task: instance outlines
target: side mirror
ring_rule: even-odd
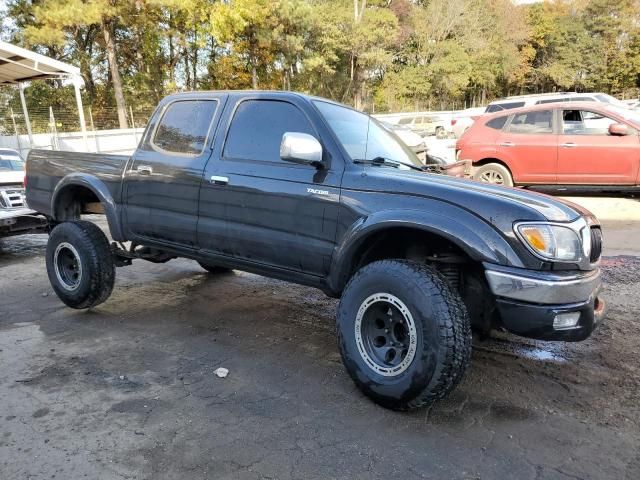
[[[608,131],[610,135],[615,136],[625,136],[629,134],[627,125],[623,124],[615,123],[617,124],[613,124],[609,125]]]
[[[294,163],[306,165],[312,165],[318,167],[322,166],[322,147],[319,141],[313,136],[308,134],[297,132],[286,132],[283,135],[280,147],[280,156],[282,160]]]

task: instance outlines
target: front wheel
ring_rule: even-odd
[[[69,307],[79,309],[86,309],[97,305],[105,301],[110,295],[113,289],[115,278],[115,266],[112,253],[107,238],[100,228],[91,222],[83,221],[71,221],[59,224],[52,231],[48,240],[45,258],[48,276],[53,289],[59,298]]]
[[[478,181],[488,183],[505,186],[513,187],[513,180],[510,171],[502,165],[497,163],[489,163],[476,169],[473,178]]]
[[[463,302],[444,277],[431,266],[405,260],[385,260],[368,264],[357,272],[347,286],[340,302],[337,319],[340,351],[347,371],[363,393],[384,407],[396,410],[408,410],[430,405],[450,392],[460,381],[470,362],[471,348],[471,335],[470,322]]]

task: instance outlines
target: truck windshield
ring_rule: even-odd
[[[352,160],[372,160],[378,158],[390,159],[400,164],[404,163],[420,167],[425,167],[413,152],[394,134],[389,132],[374,119],[367,115],[351,109],[334,104],[321,101],[314,101],[315,105],[326,120],[332,130]],[[399,165],[399,169],[409,169],[409,167]]]

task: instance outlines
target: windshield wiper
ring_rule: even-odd
[[[399,161],[388,158],[378,156],[372,159],[354,159],[354,163],[360,164],[383,165],[391,166],[397,168],[404,166],[416,170],[425,172],[426,168],[412,164]]]

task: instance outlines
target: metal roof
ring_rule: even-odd
[[[15,84],[32,80],[49,78],[72,77],[80,77],[80,69],[74,66],[8,43],[0,40],[0,84]]]

